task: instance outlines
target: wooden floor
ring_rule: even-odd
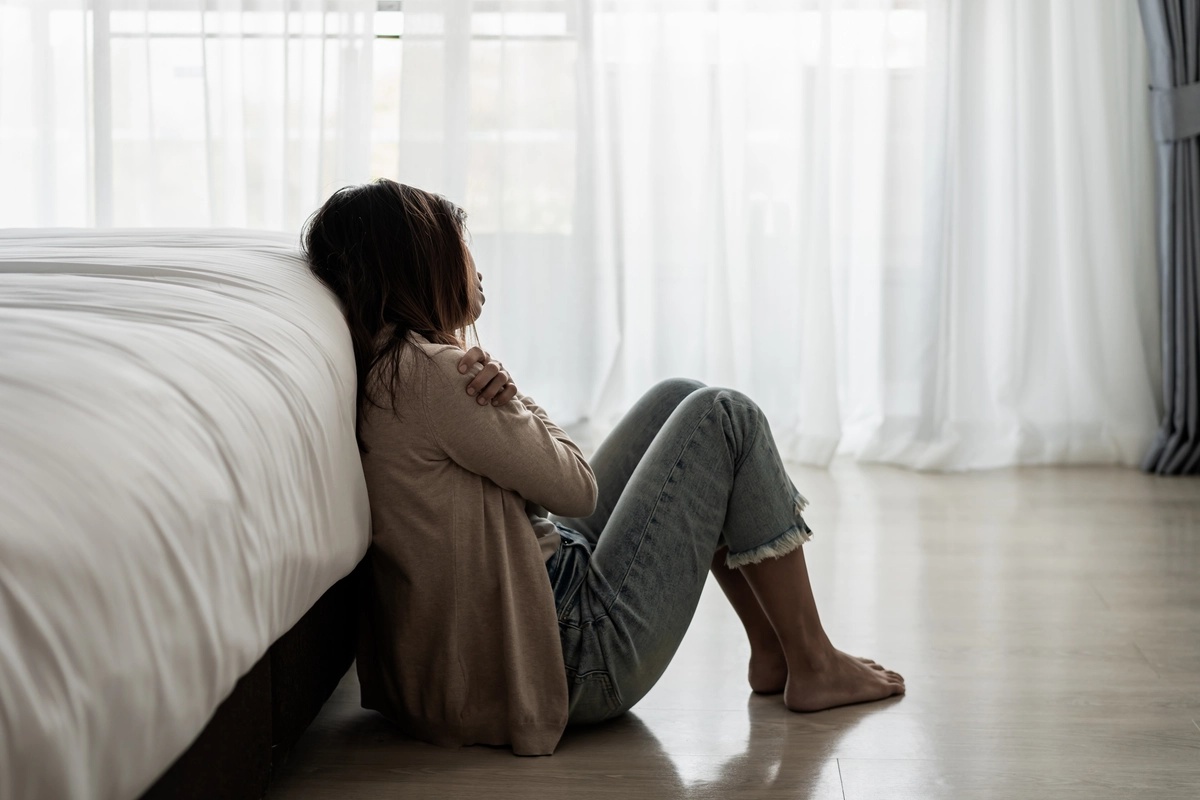
[[[1023,469],[963,475],[926,475],[888,468],[838,464],[829,471],[795,468],[795,483],[813,503],[806,515],[817,536],[805,549],[826,627],[840,648],[877,659],[906,676],[909,695],[895,700],[804,715],[789,713],[777,698],[752,696],[743,677],[748,650],[736,619],[711,580],[690,631],[660,685],[623,718],[601,727],[568,731],[553,758],[516,758],[506,750],[477,747],[449,751],[403,739],[381,718],[360,708],[353,670],[305,736],[268,796],[277,800],[328,798],[743,798],[1020,798],[1200,798],[1200,479],[1159,479],[1118,469]]]

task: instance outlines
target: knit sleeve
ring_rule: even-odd
[[[469,377],[459,373],[456,367],[463,351],[451,346],[432,351],[432,358],[425,362],[424,409],[432,435],[449,458],[464,468],[489,479],[502,488],[510,490],[556,514],[569,517],[588,516],[594,509],[597,496],[596,482],[592,469],[575,443],[531,399],[521,396],[500,407],[482,406],[464,391]]]

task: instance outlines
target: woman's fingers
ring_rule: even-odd
[[[467,374],[474,365],[478,363],[482,363],[486,364],[491,360],[487,353],[477,346],[473,346],[461,357],[458,366],[458,371],[462,374]]]
[[[467,385],[466,390],[468,395],[475,396],[480,395],[502,371],[501,365],[496,362],[488,362],[482,368]]]
[[[461,374],[466,374],[477,364],[483,363],[483,367],[468,383],[466,387],[467,394],[477,398],[477,403],[482,406],[488,405],[501,406],[511,401],[517,395],[517,389],[511,381],[511,377],[504,369],[500,362],[491,360],[490,355],[478,347],[472,347],[460,358],[458,369]]]
[[[515,398],[518,392],[517,388],[514,383],[509,382],[504,388],[492,401],[492,406],[501,406],[506,404]]]
[[[511,400],[516,395],[516,389],[511,382],[511,378],[498,362],[490,362],[484,366],[476,377],[468,384],[467,391],[469,395],[477,397],[477,402],[481,405],[501,405]]]
[[[510,376],[501,368],[498,374],[480,391],[478,401],[482,406],[490,402],[494,405],[500,405],[503,403],[497,402],[502,394],[512,385],[510,381]]]

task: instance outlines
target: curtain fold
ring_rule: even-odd
[[[1158,245],[1162,322],[1161,326],[1163,409],[1160,426],[1142,465],[1146,471],[1162,474],[1200,474],[1200,138],[1200,7],[1195,0],[1138,0],[1150,56],[1150,73],[1158,168]]]
[[[11,226],[227,226],[276,229],[291,228],[333,189],[366,176],[369,162],[374,0],[81,0],[61,3],[36,0],[0,0],[0,169],[10,190],[0,196],[0,224]]]

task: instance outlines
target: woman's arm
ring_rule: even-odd
[[[426,376],[424,398],[425,413],[435,439],[451,459],[466,469],[483,476],[556,514],[569,517],[587,516],[594,510],[597,492],[594,474],[578,447],[529,397],[520,395],[502,406],[481,405],[464,391],[464,379],[457,369],[462,352],[454,347],[433,351],[431,360],[422,359]]]

